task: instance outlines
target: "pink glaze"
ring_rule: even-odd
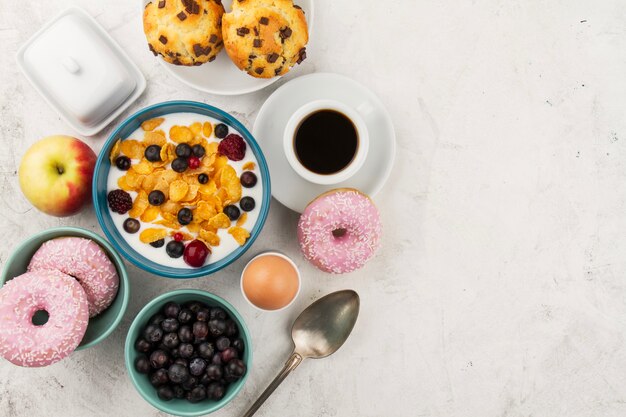
[[[305,257],[318,268],[326,272],[335,273],[344,273],[353,271],[362,267],[374,254],[379,247],[382,228],[377,208],[367,196],[356,190],[350,189],[340,189],[325,193],[318,197],[306,207],[300,218],[298,226],[298,237],[301,249]]]
[[[119,278],[115,267],[98,244],[89,239],[73,237],[64,237],[50,240],[44,243],[33,256],[28,267],[28,271],[45,270],[53,269],[76,278],[83,287],[87,296],[90,317],[96,316],[108,307],[112,302],[117,294],[119,283]]]
[[[64,358],[76,349],[85,334],[89,318],[87,297],[82,287],[75,279],[56,270],[29,272],[9,280],[0,290],[0,355],[16,365],[28,367],[38,367],[50,365]],[[46,310],[50,316],[44,325],[37,326],[32,323],[32,318],[37,310]]]

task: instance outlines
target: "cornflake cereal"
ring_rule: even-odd
[[[258,164],[252,152],[247,150],[243,161],[231,161],[224,155],[218,154],[219,139],[213,135],[215,125],[220,123],[212,118],[190,113],[179,113],[144,121],[130,137],[116,142],[112,148],[110,155],[111,167],[108,184],[108,190],[122,189],[132,196],[132,208],[124,215],[110,212],[120,232],[139,253],[156,262],[170,266],[190,268],[182,260],[182,250],[189,241],[200,240],[211,250],[205,264],[215,262],[224,257],[246,242],[251,235],[247,227],[253,227],[258,217],[258,208],[250,212],[241,211],[239,218],[231,218],[224,212],[225,206],[237,205],[244,195],[257,199],[259,207],[262,199],[262,186],[261,181],[252,189],[243,189],[239,178],[242,172],[254,170]],[[123,222],[130,217],[140,221],[139,233],[129,232],[124,229]],[[129,170],[122,171],[115,166],[115,160],[124,155],[132,160]],[[240,134],[230,127],[229,133]],[[152,148],[145,151],[149,146],[158,147],[156,151]],[[228,210],[231,216],[235,210]]]

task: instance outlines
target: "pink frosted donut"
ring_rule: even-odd
[[[76,278],[83,287],[87,296],[90,317],[96,316],[108,307],[114,299],[118,291],[119,279],[116,268],[99,245],[90,239],[71,237],[64,237],[45,241],[33,256],[28,267],[28,271],[45,270],[53,269]]]
[[[85,334],[89,318],[87,297],[81,285],[73,278],[56,270],[29,272],[9,280],[0,290],[0,355],[16,365],[28,367],[38,367],[50,365],[64,358],[76,349]],[[44,325],[35,325],[32,321],[34,313],[41,310],[47,311],[49,318]]]
[[[319,196],[306,207],[299,220],[298,227],[298,237],[301,249],[305,257],[318,268],[326,272],[335,273],[343,273],[350,272],[362,267],[374,254],[379,247],[382,228],[378,210],[369,197],[357,190],[344,188],[330,191]]]

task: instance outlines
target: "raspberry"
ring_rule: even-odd
[[[218,152],[233,161],[239,161],[243,159],[245,155],[246,149],[246,145],[244,139],[240,136],[236,134],[229,134],[219,143],[218,148]]]
[[[200,159],[197,157],[193,156],[188,159],[188,164],[189,168],[194,169],[198,168],[200,165]]]
[[[182,233],[178,232],[174,234],[173,237],[175,241],[182,241],[184,237]]]
[[[119,189],[109,192],[107,198],[109,206],[112,211],[120,214],[124,214],[131,209],[133,204],[131,196],[126,191]]]

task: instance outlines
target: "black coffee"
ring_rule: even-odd
[[[307,116],[300,124],[296,130],[294,141],[295,152],[301,164],[309,170],[318,174],[323,174],[327,175],[337,173],[350,164],[356,153],[358,145],[358,134],[352,121],[346,115],[334,110],[319,110]]]

